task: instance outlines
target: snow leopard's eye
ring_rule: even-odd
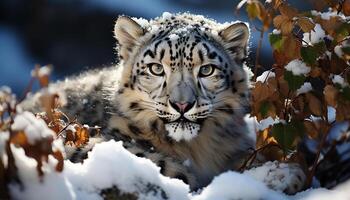
[[[151,64],[147,64],[147,66],[149,70],[153,75],[158,76],[163,76],[164,74],[164,69],[162,65],[157,63],[149,63]]]
[[[213,74],[216,68],[214,65],[210,64],[202,66],[201,65],[198,76],[201,77],[207,77]]]

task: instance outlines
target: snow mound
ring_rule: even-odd
[[[19,177],[24,187],[16,184],[11,184],[10,189],[13,199],[22,199],[26,200],[37,199],[66,199],[68,200],[73,199],[96,200],[103,199],[100,192],[104,189],[116,187],[124,194],[131,194],[135,195],[140,199],[210,200],[218,199],[222,200],[237,199],[268,199],[275,200],[291,199],[300,200],[305,199],[309,200],[317,199],[325,193],[328,198],[335,197],[341,200],[348,199],[347,187],[343,187],[339,189],[331,191],[324,189],[309,190],[293,196],[288,196],[280,192],[269,189],[261,180],[263,180],[270,167],[274,166],[273,162],[267,164],[261,167],[251,169],[242,174],[236,172],[230,171],[223,173],[216,177],[210,184],[197,194],[190,193],[189,186],[184,183],[180,180],[166,177],[160,174],[160,169],[148,159],[137,157],[129,152],[122,146],[122,142],[111,141],[98,144],[89,154],[87,159],[82,163],[72,163],[69,161],[65,161],[65,167],[62,173],[56,172],[54,168],[56,161],[50,156],[48,162],[43,165],[44,176],[40,179],[36,170],[36,160],[26,157],[23,149],[11,146],[19,173]]]
[[[139,158],[124,149],[121,142],[112,141],[97,144],[92,151],[88,154],[88,158],[82,163],[72,163],[69,161],[65,161],[65,167],[62,173],[59,173],[54,170],[54,160],[50,159],[44,167],[45,174],[41,182],[37,176],[35,160],[25,156],[23,149],[12,146],[17,166],[19,167],[20,177],[25,189],[23,191],[19,185],[11,185],[11,195],[16,199],[102,199],[98,194],[104,189],[115,186],[124,193],[130,193],[137,194],[138,198],[143,199],[189,199],[189,186],[177,179],[171,179],[160,174],[160,168],[149,160],[144,158]],[[43,191],[50,191],[50,193],[43,193]]]
[[[214,200],[221,199],[219,200],[242,199],[249,199],[256,200],[260,199],[279,200],[288,199],[287,196],[272,190],[268,189],[263,183],[256,180],[246,175],[235,172],[230,171],[222,174],[214,178],[214,179],[210,185],[203,189],[200,195],[194,197],[193,200]]]

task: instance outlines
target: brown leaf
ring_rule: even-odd
[[[325,101],[326,101],[328,105],[335,107],[337,106],[338,93],[339,93],[337,89],[332,85],[327,85],[324,89],[324,93]]]
[[[312,114],[316,116],[321,116],[322,114],[322,104],[320,100],[312,94],[310,93],[306,93],[306,97],[308,101],[308,106]]]
[[[322,73],[322,69],[318,67],[313,67],[310,72],[309,75],[314,78],[319,77]]]
[[[284,41],[284,46],[283,44],[284,49],[283,53],[286,54],[288,61],[288,62],[292,60],[297,59],[301,57],[300,53],[301,47],[301,42],[294,37],[293,35],[286,36],[286,39]]]
[[[298,27],[299,25],[301,29],[305,32],[309,32],[314,29],[315,25],[309,18],[305,17],[300,17],[299,19],[298,17],[297,23]]]
[[[313,139],[317,139],[318,135],[319,135],[319,131],[313,122],[309,121],[310,120],[305,120],[304,123],[304,125],[306,132],[308,135],[309,136]]]
[[[24,132],[25,131],[18,131],[14,132],[14,133],[10,139],[10,142],[13,144],[20,146],[24,146],[28,145],[28,141],[26,136]]]
[[[349,16],[350,14],[350,0],[345,0],[342,5],[342,12],[343,12],[345,16]]]
[[[326,32],[327,33],[333,37],[336,38],[337,34],[338,35],[336,31],[343,23],[342,19],[340,17],[336,16],[331,16],[329,20],[320,19],[318,23],[320,23],[321,26]]]
[[[281,15],[277,15],[279,16],[274,17],[273,22],[274,26],[278,29],[281,29],[281,27],[286,21],[290,21],[288,17]]]
[[[275,88],[272,86],[267,85],[269,84],[258,82],[257,83],[256,81],[255,86],[252,92],[252,95],[254,102],[259,102],[265,100],[275,92]]]
[[[56,171],[61,172],[63,171],[64,163],[64,158],[61,152],[60,151],[56,151],[52,153],[53,156],[58,162],[56,166]]]
[[[284,3],[280,5],[279,8],[280,13],[284,16],[288,17],[289,19],[293,19],[294,17],[298,15],[298,13],[297,9],[294,8],[290,6],[285,3]]]

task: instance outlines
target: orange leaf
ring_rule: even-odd
[[[327,85],[324,89],[324,91],[325,101],[326,101],[328,105],[335,107],[337,106],[338,92],[338,91],[335,87],[331,85]]]

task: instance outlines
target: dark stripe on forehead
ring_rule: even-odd
[[[143,56],[146,57],[148,54],[151,58],[155,58],[155,57],[154,53],[150,50],[148,49],[144,54]]]
[[[160,40],[156,42],[154,46],[154,52],[157,53],[157,49],[159,45],[162,41],[163,40]]]
[[[198,50],[198,54],[199,58],[201,61],[202,64],[204,60],[203,56],[203,52],[200,50]]]
[[[217,56],[217,54],[214,50],[212,53],[211,51],[208,55],[209,58],[211,59],[215,59]]]
[[[163,57],[164,59],[165,50],[163,48],[160,53],[160,62],[162,62]]]
[[[206,43],[202,43],[203,46],[206,50],[208,54],[209,52],[209,48],[207,44]]]
[[[156,41],[157,40],[162,39],[166,36],[168,35],[171,30],[170,29],[165,31],[163,30],[161,30],[158,34],[158,36],[153,39],[152,42]]]

